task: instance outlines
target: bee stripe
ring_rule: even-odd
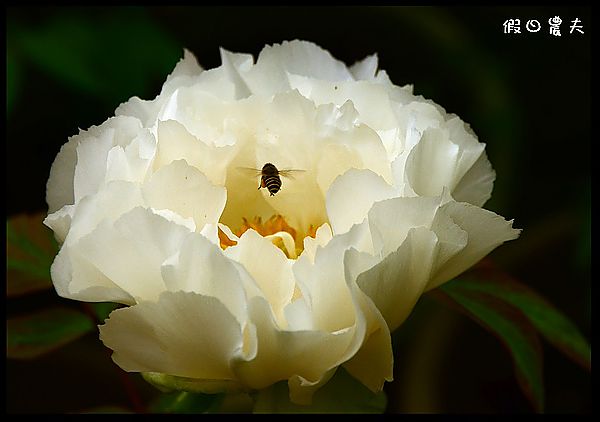
[[[268,190],[271,194],[274,194],[280,190],[281,185],[281,181],[279,177],[280,176],[266,176],[264,180],[266,186]]]

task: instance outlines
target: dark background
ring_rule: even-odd
[[[377,7],[121,7],[103,8],[15,7],[7,9],[7,216],[45,210],[45,185],[53,159],[68,137],[106,120],[120,103],[134,95],[152,100],[186,47],[206,70],[220,65],[219,47],[256,56],[264,45],[298,38],[315,42],[349,65],[377,51],[380,65],[397,85],[414,84],[414,92],[428,97],[467,122],[486,145],[488,155],[497,174],[493,195],[485,207],[515,221],[514,226],[523,229],[522,237],[499,248],[490,256],[513,276],[538,291],[571,318],[591,342],[590,256],[591,252],[591,14],[589,8],[535,7]],[[395,335],[396,381],[387,385],[390,412],[528,412],[532,411],[516,384],[510,358],[497,339],[464,317],[425,297],[405,325]],[[129,405],[113,364],[95,332],[56,352],[33,361],[7,360],[7,412],[78,412],[101,405]],[[587,413],[591,411],[591,375],[544,343],[547,413]],[[67,303],[51,291],[7,302],[8,317],[50,303]],[[508,18],[521,18],[521,34],[504,34],[502,24]],[[157,393],[136,375],[132,377],[144,400],[150,400]],[[558,15],[562,18],[561,38],[548,34],[548,18]],[[529,34],[524,26],[529,18],[542,22],[542,31]],[[585,34],[569,33],[570,20],[580,18]]]

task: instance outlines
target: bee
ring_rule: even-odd
[[[281,188],[282,182],[280,176],[292,178],[294,173],[304,172],[304,170],[288,169],[282,170],[278,170],[276,166],[271,163],[266,163],[261,170],[243,167],[239,169],[253,172],[255,176],[261,176],[260,185],[259,183],[258,189],[265,188],[270,192],[270,196],[274,196]]]

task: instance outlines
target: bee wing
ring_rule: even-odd
[[[291,179],[295,179],[294,175],[295,176],[297,176],[302,173],[306,172],[306,170],[294,169],[286,169],[284,170],[279,170],[278,174],[281,176]]]
[[[245,175],[249,177],[257,177],[262,175],[262,170],[254,168],[246,167],[236,167],[236,170]]]

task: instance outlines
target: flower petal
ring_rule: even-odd
[[[378,58],[377,54],[373,54],[356,63],[350,67],[350,71],[356,80],[369,80],[374,78],[377,70],[378,64]]]
[[[54,213],[66,205],[74,204],[73,178],[77,161],[77,153],[76,151],[79,140],[78,136],[72,136],[60,149],[51,167],[49,177],[46,186],[46,199],[49,209],[49,214]]]
[[[201,230],[207,223],[217,223],[225,206],[226,198],[226,189],[221,186],[214,186],[202,172],[187,164],[185,160],[176,160],[156,171],[144,184],[142,189],[144,197],[148,206],[158,209],[168,209],[184,217],[189,217],[194,220],[197,230]]]
[[[120,217],[114,224],[101,223],[95,230],[81,239],[76,250],[87,259],[112,281],[139,301],[144,300],[156,300],[161,292],[166,290],[161,274],[161,266],[166,259],[178,251],[184,239],[190,232],[189,228],[175,223],[147,209],[138,207]]]
[[[190,165],[201,171],[210,181],[213,185],[223,185],[225,181],[227,165],[230,160],[235,148],[230,146],[210,146],[195,137],[188,132],[183,125],[175,121],[170,120],[158,123],[158,150],[155,162],[155,168],[160,168],[167,165],[173,161],[184,159]]]
[[[281,324],[284,319],[283,309],[290,302],[294,292],[295,282],[290,262],[281,249],[277,248],[272,242],[264,238],[252,229],[248,229],[240,238],[237,244],[226,249],[224,253],[228,257],[240,263],[254,279],[265,297],[271,305],[278,320]]]
[[[512,228],[513,220],[507,221],[502,217],[492,212],[467,203],[459,203],[451,201],[442,206],[439,212],[445,213],[463,230],[468,233],[468,242],[461,252],[447,261],[442,267],[438,269],[427,286],[426,290],[430,290],[451,279],[463,272],[504,242],[515,239],[519,236],[521,230]]]
[[[261,389],[281,380],[287,380],[296,375],[313,382],[320,380],[331,368],[337,366],[343,358],[354,337],[354,329],[349,329],[340,331],[336,333],[328,333],[320,330],[302,331],[289,331],[280,329],[271,312],[269,305],[263,297],[256,297],[249,300],[249,315],[252,322],[256,327],[257,355],[251,359],[240,359],[231,365],[237,377],[245,384],[254,389]]]
[[[253,93],[268,96],[272,95],[278,92],[289,91],[289,86],[287,77],[288,73],[333,81],[354,79],[344,63],[333,58],[330,53],[315,44],[305,41],[293,40],[270,46],[265,46],[260,53],[255,66],[242,76]]]
[[[236,318],[242,324],[246,319],[246,296],[244,287],[237,268],[231,260],[225,256],[220,248],[212,243],[202,235],[194,233],[187,237],[182,244],[179,253],[168,259],[162,267],[161,271],[166,287],[169,291],[179,291],[192,292],[217,298]]]
[[[355,224],[362,222],[366,217],[373,204],[378,201],[391,198],[398,195],[396,190],[385,182],[385,180],[370,170],[351,169],[337,178],[332,184],[327,193],[326,200],[327,211],[329,220],[334,233],[339,234],[347,232]]]
[[[101,339],[105,345],[113,350],[113,360],[123,369],[130,372],[157,372],[184,377],[214,380],[226,380],[234,378],[229,363],[242,347],[242,338],[241,327],[236,319],[218,299],[189,292],[163,292],[156,303],[150,302],[141,302],[134,306],[113,311],[104,325],[99,326]]]
[[[423,226],[409,230],[405,239],[397,250],[389,254],[378,264],[358,276],[357,283],[360,288],[374,303],[387,323],[390,331],[394,331],[409,315],[428,282],[437,252],[437,236],[431,231]]]

